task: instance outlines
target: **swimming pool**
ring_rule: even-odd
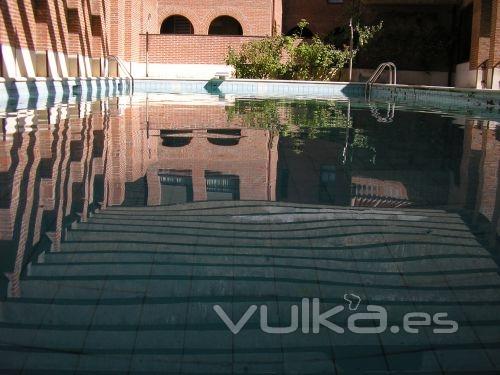
[[[498,263],[500,130],[496,111],[466,111],[406,106],[392,102],[352,99],[259,98],[234,95],[142,93],[35,109],[9,110],[2,114],[3,129],[1,151],[0,364],[1,373],[44,370],[48,373],[217,373],[315,373],[414,372],[443,373],[457,371],[498,372],[500,367],[500,280]]]

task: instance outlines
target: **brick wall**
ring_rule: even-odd
[[[487,61],[486,67],[491,68],[497,67],[500,62],[500,17],[499,0],[473,0],[473,24],[472,29],[471,52],[470,68],[475,69],[479,68],[481,64]]]
[[[204,37],[151,35],[151,62],[164,63],[223,63],[229,46],[238,49],[243,42],[252,39],[211,36],[207,36],[210,24],[216,17],[223,15],[232,16],[240,22],[245,36],[262,36],[271,34],[273,24],[280,28],[281,20],[281,7],[279,0],[244,0],[222,1],[208,0],[203,2],[193,1],[163,0],[47,0],[27,1],[5,0],[0,3],[0,44],[18,48],[25,48],[43,55],[47,51],[62,53],[66,56],[78,55],[90,58],[99,58],[109,55],[116,55],[127,61],[145,62],[145,35],[140,35],[148,32],[154,34],[159,33],[162,21],[170,15],[181,14],[189,18],[193,24],[195,33],[205,35]],[[91,75],[95,72],[81,66],[77,69],[69,67],[69,74]],[[32,60],[31,65],[36,66],[37,62]],[[23,60],[16,63],[24,66]],[[39,68],[33,69],[39,73]]]
[[[78,54],[91,57],[100,57],[108,54],[114,54],[126,59],[139,58],[140,42],[140,33],[145,32],[148,14],[152,14],[152,27],[156,26],[157,0],[97,0],[69,1],[61,0],[51,1],[47,0],[29,1],[3,0],[0,4],[0,43],[18,48],[27,48],[33,51],[41,51],[48,50],[70,54]]]
[[[229,118],[227,112],[226,106],[210,104],[200,106],[196,106],[187,104],[158,104],[156,103],[148,106],[148,114],[150,130],[173,129],[194,129],[219,128],[242,127],[241,118]],[[142,106],[141,119],[146,119],[146,109]]]
[[[471,51],[471,56],[470,65],[472,69],[476,69],[489,58],[490,48],[491,19],[492,15],[492,0],[474,0],[472,32]]]
[[[172,15],[179,14],[188,18],[193,25],[194,33],[204,36],[151,36],[151,63],[223,63],[229,46],[236,48],[249,39],[207,36],[210,24],[218,16],[227,15],[236,18],[242,26],[244,36],[249,37],[270,35],[275,25],[278,32],[286,32],[293,28],[301,18],[308,19],[312,32],[324,35],[336,28],[347,24],[350,15],[351,1],[346,1],[342,4],[330,4],[325,0],[206,0],[202,1],[184,0],[5,0],[0,2],[0,43],[4,46],[27,49],[39,54],[30,58],[43,60],[43,52],[54,51],[69,55],[79,55],[91,58],[100,58],[109,54],[118,56],[128,61],[145,62],[145,32],[159,34],[162,21]],[[470,1],[474,3],[474,17],[471,68],[475,68],[489,58],[489,68],[500,62],[500,14],[498,10],[498,0],[464,0],[464,4]],[[387,10],[394,9],[411,15],[414,10],[436,15],[444,13],[451,19],[450,9],[441,7],[399,3],[391,1],[362,6],[363,16],[369,24]],[[18,74],[33,75],[33,69],[28,73],[26,68]],[[42,74],[44,69],[35,68],[36,74]],[[6,62],[6,54],[2,52],[2,57]],[[86,68],[84,74],[91,74]],[[75,74],[73,67],[69,73]]]
[[[0,4],[1,11],[0,18],[0,43],[19,48],[28,48],[33,51],[42,51],[47,49],[54,51],[72,54],[80,54],[86,56],[100,56],[103,52],[103,42],[107,37],[106,29],[108,21],[107,14],[94,0],[76,1],[51,1],[47,0],[27,1],[4,0]],[[101,2],[109,9],[107,5],[111,0],[105,0]],[[94,20],[94,30],[91,26],[92,15]],[[102,30],[95,30],[99,26]]]
[[[238,20],[243,29],[243,35],[270,35],[271,33],[273,14],[273,0],[231,0],[233,1],[209,0],[200,1],[194,0],[158,0],[158,23],[156,33],[159,33],[161,24],[163,20],[172,15],[181,15],[189,19],[193,26],[195,34],[208,34],[210,23],[216,18],[223,15],[230,16]]]
[[[239,50],[242,44],[250,41],[259,39],[261,37],[252,37],[193,35],[161,35],[149,35],[149,63],[156,63],[179,64],[224,64],[227,53],[229,47]],[[141,35],[141,61],[144,62],[146,54],[145,48],[146,40],[146,35]]]
[[[490,67],[494,67],[500,63],[500,6],[498,0],[494,0],[492,6],[492,15],[491,32],[490,30],[491,38],[490,51],[489,55],[490,63]]]

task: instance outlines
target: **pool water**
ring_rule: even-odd
[[[316,374],[500,372],[499,180],[500,140],[497,114],[472,115],[354,100],[263,99],[206,95],[168,95],[152,94],[0,113],[3,124],[0,155],[0,373],[175,373]]]

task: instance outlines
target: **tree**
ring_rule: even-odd
[[[328,80],[333,80],[338,78],[340,71],[349,60],[351,53],[348,46],[337,47],[331,44],[326,43],[316,35],[311,39],[305,39],[301,37],[303,31],[308,25],[307,20],[301,20],[297,26],[299,31],[294,35],[290,36],[277,35],[250,42],[244,44],[239,52],[231,48],[229,49],[226,61],[227,65],[232,65],[235,69],[237,78],[270,79]],[[354,57],[361,48],[365,47],[377,32],[381,30],[382,24],[371,26],[362,26],[358,23],[356,27],[358,42],[352,52]]]

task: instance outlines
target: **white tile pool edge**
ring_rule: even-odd
[[[84,77],[80,78],[26,78],[10,79],[0,78],[0,109],[4,109],[10,107],[21,109],[26,108],[42,108],[55,103],[66,102],[86,101],[95,100],[102,97],[107,97],[121,95],[128,93],[131,89],[131,83],[129,79],[125,78],[88,78]]]
[[[136,93],[170,93],[203,94],[267,97],[288,97],[361,98],[365,97],[365,83],[310,81],[262,80],[245,79],[207,80],[193,79],[135,79],[132,87],[130,80],[126,78],[94,78],[32,78],[8,79],[0,78],[0,108],[4,108],[8,105],[16,104],[18,108],[30,106],[43,107],[47,102],[55,103],[72,98],[76,100],[93,100],[107,96],[126,95],[132,91]],[[500,109],[500,90],[465,89],[445,87],[375,84],[372,89],[371,98],[375,100],[389,100],[404,103],[442,107],[458,107]]]

